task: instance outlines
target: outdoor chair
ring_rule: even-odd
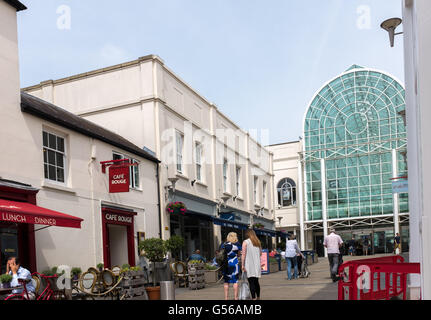
[[[178,285],[180,288],[181,284],[181,280],[183,280],[185,289],[187,287],[188,279],[187,267],[186,266],[183,262],[175,262],[170,265],[172,271],[174,275],[174,281],[178,280]]]

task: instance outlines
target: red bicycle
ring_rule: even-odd
[[[32,274],[32,279],[36,282],[35,287],[35,300],[56,300],[65,297],[65,291],[57,289],[56,281],[59,277],[57,275],[51,276],[44,275],[36,272]],[[26,284],[33,280],[25,280],[19,279],[19,284],[23,287],[23,291],[20,293],[10,295],[4,300],[31,300],[31,294],[28,292]],[[40,294],[37,293],[42,290]]]

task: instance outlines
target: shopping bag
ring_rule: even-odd
[[[239,290],[239,300],[250,300],[251,298],[251,294],[245,271],[244,273],[243,271]]]

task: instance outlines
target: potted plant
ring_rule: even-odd
[[[149,238],[151,239],[146,239],[139,244],[139,251],[142,252],[145,257],[152,263],[153,281],[153,287],[147,287],[146,289],[150,300],[160,300],[160,286],[157,286],[157,279],[156,264],[159,263],[159,265],[165,261],[165,257],[167,253],[167,247],[165,241],[161,239],[157,238]]]
[[[255,229],[264,229],[264,225],[260,223],[256,223],[254,224],[253,224],[252,228]]]
[[[218,275],[218,269],[220,268],[211,264],[207,263],[204,267],[205,267],[205,282],[208,283],[215,283],[219,280]]]
[[[12,281],[13,277],[11,275],[7,274],[4,274],[0,276],[0,281],[2,289],[3,288],[10,288],[10,282]]]
[[[102,263],[98,263],[100,264],[96,264],[98,265],[96,266],[99,271],[99,272],[103,271],[104,268],[104,264]]]
[[[171,256],[175,258],[175,260],[178,260],[178,258],[180,255],[180,251],[185,245],[185,241],[183,237],[177,235],[173,235],[172,237],[165,242],[167,250],[171,252]]]
[[[172,202],[167,205],[167,212],[171,214],[178,214],[185,215],[185,213],[187,210],[185,204],[182,202]]]
[[[77,281],[78,280],[80,275],[82,272],[81,268],[77,267],[73,267],[71,270],[71,274],[72,278],[73,281]]]

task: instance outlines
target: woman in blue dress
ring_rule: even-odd
[[[228,234],[226,242],[221,245],[221,249],[225,250],[227,257],[227,263],[224,268],[223,273],[225,283],[224,286],[225,300],[228,300],[229,292],[229,284],[233,284],[234,294],[235,300],[238,300],[238,286],[239,264],[238,257],[241,251],[241,245],[238,241],[237,235],[234,231]]]

